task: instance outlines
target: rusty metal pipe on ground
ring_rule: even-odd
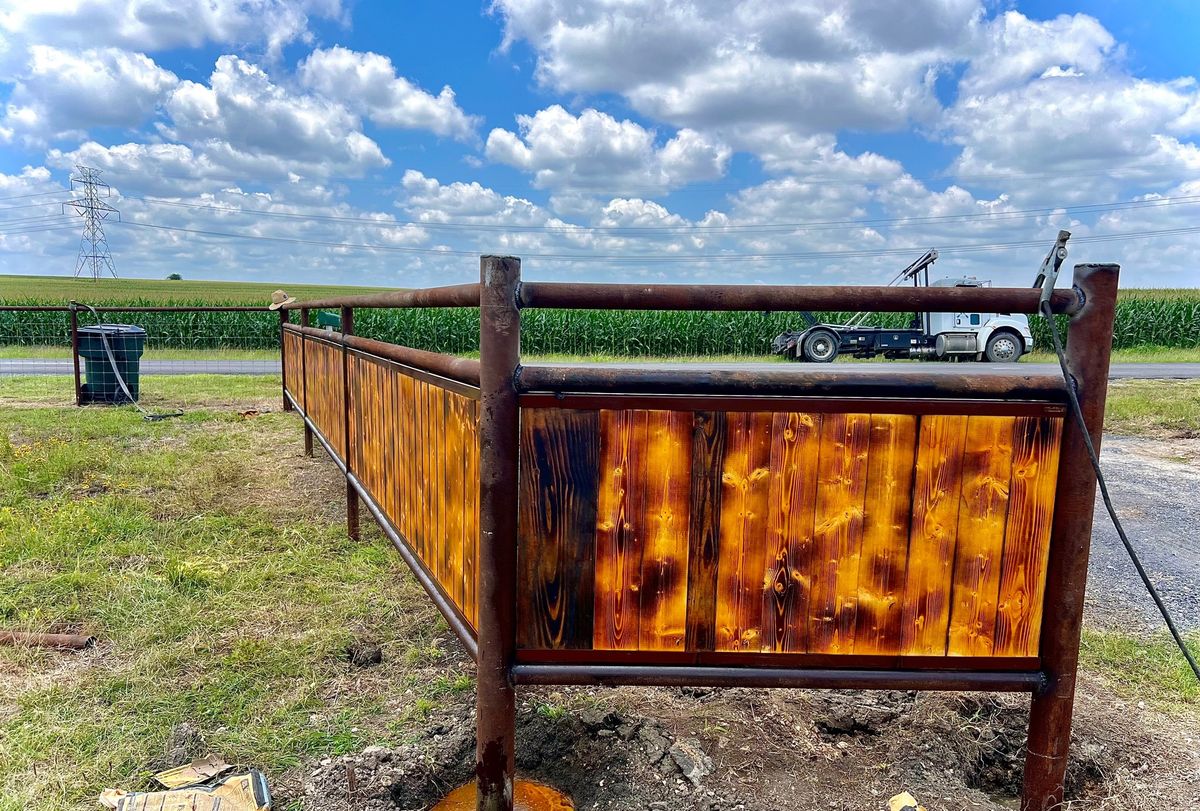
[[[34,633],[11,631],[0,631],[0,645],[40,647],[66,649],[86,649],[94,647],[96,643],[96,637],[88,635],[74,634]]]

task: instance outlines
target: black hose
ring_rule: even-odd
[[[1169,631],[1196,677],[1200,682],[1200,665],[1188,647],[1158,591],[1148,575],[1119,518],[1113,505],[1091,436],[1087,430],[1082,411],[1056,323],[1048,301],[1042,300],[1041,313],[1048,323],[1056,354],[1064,377],[1073,415],[1080,426],[1088,455],[1096,475],[1102,499],[1114,527],[1138,574],[1163,618]]]
[[[121,374],[116,359],[104,330],[100,329],[99,334],[112,369],[122,391],[128,399],[142,414],[145,421],[159,421],[184,415],[183,411],[168,412],[155,414],[144,409],[132,394]],[[86,304],[80,304],[85,308],[90,311],[99,324],[100,318],[96,309]]]

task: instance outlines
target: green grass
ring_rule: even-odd
[[[273,412],[245,419],[237,411],[278,401],[277,378],[174,377],[147,398],[152,405],[185,407],[185,417],[151,424],[130,408],[64,408],[52,380],[0,380],[0,627],[34,631],[73,630],[94,634],[102,641],[95,651],[78,654],[0,647],[0,810],[92,809],[102,787],[145,788],[150,774],[160,767],[165,740],[173,725],[186,721],[201,729],[213,751],[276,775],[306,760],[413,738],[424,716],[471,685],[439,647],[446,628],[392,550],[372,528],[358,545],[347,541],[338,508],[342,489],[326,460],[304,460],[296,418]],[[342,652],[353,637],[376,638],[385,646],[384,666],[352,671]]]
[[[1200,436],[1200,380],[1120,380],[1110,382],[1106,412],[1106,430],[1115,433],[1184,436]]]
[[[1081,667],[1098,674],[1120,694],[1132,702],[1145,701],[1163,709],[1180,709],[1195,710],[1200,707],[1200,685],[1173,640],[1165,632],[1149,637],[1141,637],[1119,632],[1089,628],[1084,630],[1081,645]],[[1200,638],[1193,634],[1188,640],[1191,651],[1200,657]]]

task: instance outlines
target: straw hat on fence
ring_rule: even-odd
[[[296,302],[296,298],[288,295],[284,290],[275,290],[271,296],[271,302],[269,306],[269,310],[277,310],[284,305]]]

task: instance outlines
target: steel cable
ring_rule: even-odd
[[[1145,587],[1163,618],[1169,631],[1200,683],[1200,665],[1188,646],[1157,589],[1147,573],[1135,548],[1129,539],[1113,505],[1095,447],[1085,422],[1056,322],[1048,301],[1043,301],[1040,307],[1042,315],[1048,323],[1054,347],[1065,382],[1073,416],[1079,424],[1089,458],[1096,476],[1103,503],[1121,541]]]

